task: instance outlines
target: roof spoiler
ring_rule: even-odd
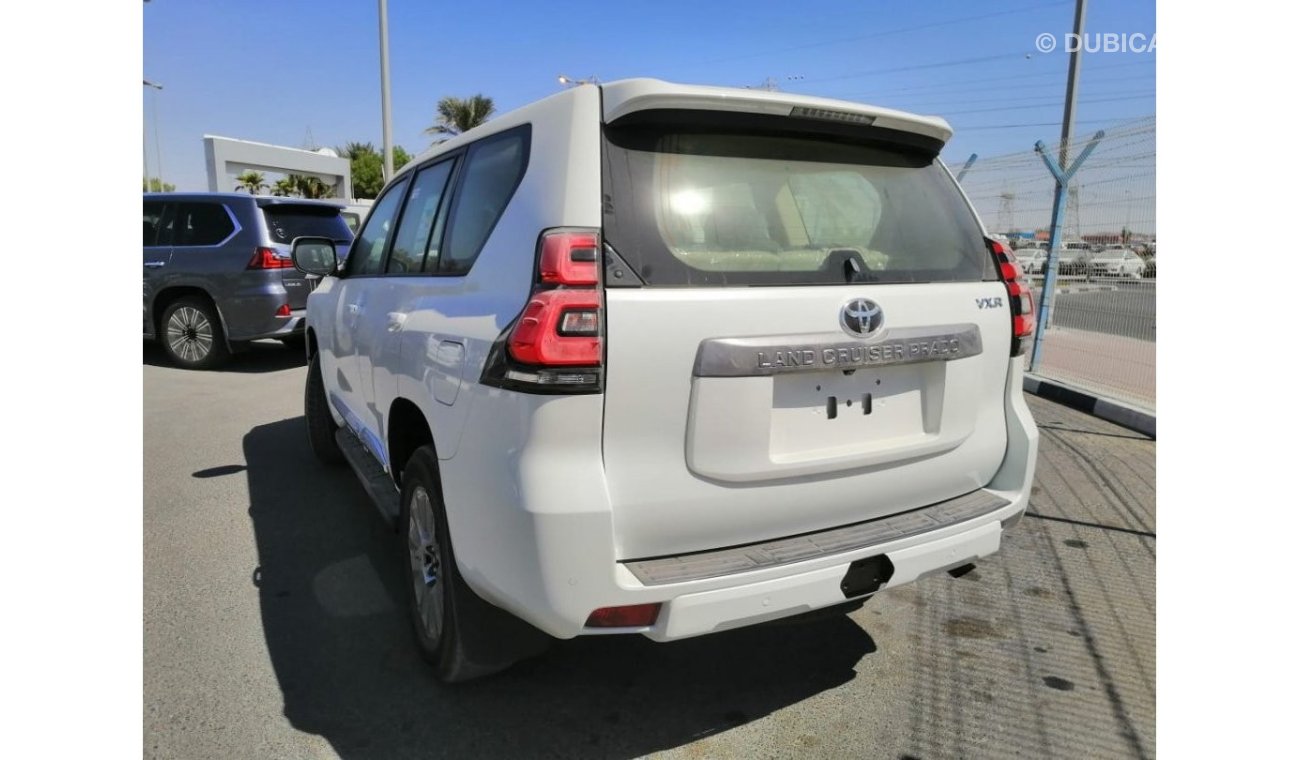
[[[653,79],[629,79],[601,85],[605,121],[612,124],[635,112],[650,110],[700,110],[745,113],[794,118],[850,126],[869,127],[916,135],[937,142],[940,149],[951,137],[954,131],[944,119],[932,116],[922,116],[874,106],[832,99],[768,91],[675,84]]]

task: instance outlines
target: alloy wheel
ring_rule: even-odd
[[[407,528],[408,550],[417,618],[426,636],[433,642],[438,641],[443,627],[443,591],[441,558],[431,497],[422,485],[414,489],[411,499]]]
[[[201,361],[211,353],[214,343],[213,326],[206,316],[198,309],[188,306],[182,306],[174,311],[169,318],[166,331],[168,344],[174,354],[185,361],[195,363]]]

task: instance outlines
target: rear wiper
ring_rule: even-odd
[[[831,250],[822,264],[821,271],[829,275],[837,270],[843,277],[846,283],[873,281],[877,279],[867,268],[861,256],[856,250],[845,248]]]
[[[852,283],[863,275],[863,268],[856,257],[849,257],[844,260],[843,269],[846,283]]]

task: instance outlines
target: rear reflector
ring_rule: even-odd
[[[646,604],[601,608],[592,612],[586,622],[586,627],[597,628],[628,627],[644,627],[653,625],[656,621],[661,607],[661,603]]]
[[[275,250],[267,247],[257,247],[246,269],[254,270],[265,269],[282,269],[295,267],[290,257],[280,257]]]
[[[289,304],[283,304],[278,308],[276,312],[276,316],[281,317],[287,317],[291,315],[291,310]]]

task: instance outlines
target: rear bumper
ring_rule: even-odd
[[[461,569],[478,594],[553,636],[563,638],[586,635],[639,633],[657,641],[669,641],[750,625],[836,605],[863,595],[847,596],[840,586],[854,561],[886,555],[895,569],[882,591],[989,556],[999,549],[1004,525],[1015,520],[1026,508],[1027,493],[997,493],[1004,505],[979,517],[897,540],[887,540],[802,561],[686,581],[648,584],[639,579],[628,563],[614,561],[611,551],[592,551],[597,536],[610,530],[598,515],[533,515],[535,554],[527,573],[475,579]],[[629,628],[587,628],[584,621],[597,608],[660,602],[660,615],[652,626]]]
[[[287,316],[278,315],[277,311],[289,303],[282,287],[272,285],[256,292],[247,292],[228,299],[221,306],[228,339],[232,341],[243,341],[267,338],[280,338],[304,334],[307,312],[305,308],[290,310]]]
[[[890,559],[895,572],[882,591],[992,555],[999,549],[1002,532],[1001,520],[988,519],[973,527],[942,538],[930,536],[916,544],[894,548],[874,547],[847,555],[830,566],[801,572],[767,581],[749,583],[708,591],[684,594],[666,603],[655,626],[641,632],[651,639],[665,641],[740,627],[832,606],[847,601],[840,587],[853,560],[883,554]],[[1017,513],[1009,508],[1006,512],[1008,518]]]
[[[547,400],[496,397],[494,404],[474,406],[491,417],[474,420],[469,427],[507,436],[516,420],[530,420],[528,446],[494,472],[451,464],[443,470],[443,485],[459,570],[478,595],[555,637],[637,633],[657,641],[681,639],[803,613],[846,602],[841,584],[854,561],[885,554],[895,569],[884,590],[991,555],[999,549],[1002,532],[1027,509],[1039,435],[1024,400],[1021,362],[1011,361],[1007,376],[1006,399],[1007,448],[1003,463],[990,483],[978,493],[994,498],[984,506],[915,530],[895,529],[858,534],[858,539],[822,541],[823,553],[799,551],[800,537],[765,544],[781,561],[731,564],[723,574],[691,573],[650,576],[616,556],[613,510],[605,483],[599,435],[583,436],[582,430],[599,430],[601,397],[572,397]],[[652,626],[632,628],[586,628],[585,621],[599,607],[661,603],[659,618]],[[484,461],[473,433],[463,438],[456,460]],[[925,512],[925,508],[871,522],[880,523]]]

